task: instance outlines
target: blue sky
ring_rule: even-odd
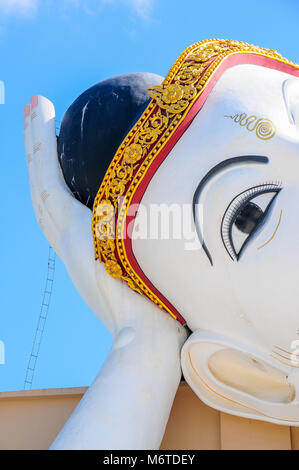
[[[0,391],[22,389],[27,365],[39,312],[46,275],[48,245],[35,220],[30,198],[23,144],[22,125],[23,108],[33,94],[43,94],[55,103],[58,121],[77,96],[90,86],[106,78],[123,73],[145,71],[165,75],[175,59],[184,48],[199,40],[218,37],[241,40],[265,47],[274,48],[293,61],[299,62],[298,34],[299,6],[297,0],[252,0],[248,2],[232,1],[168,0],[0,0],[0,78],[5,84],[5,104],[0,105],[1,206],[2,228],[0,235],[1,265],[0,278],[0,339],[5,345],[5,364],[0,365]],[[74,288],[61,261],[57,260],[56,276],[52,301],[33,386],[37,388],[84,386],[92,381],[109,352],[111,338],[106,329],[85,305]]]

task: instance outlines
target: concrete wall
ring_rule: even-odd
[[[178,390],[161,447],[165,450],[194,449],[299,449],[299,428],[292,428],[231,416],[214,410],[208,407],[199,400],[186,383],[182,382]],[[47,449],[81,398],[87,388],[71,388],[69,389],[60,389],[25,391],[0,393],[0,450],[17,449]]]

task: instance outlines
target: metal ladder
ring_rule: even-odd
[[[24,384],[24,390],[31,390],[36,366],[38,358],[46,321],[49,309],[51,298],[53,286],[55,270],[55,265],[56,255],[52,247],[50,245],[49,249],[48,260],[48,265],[46,283],[45,287],[39,316],[30,357],[28,362]]]

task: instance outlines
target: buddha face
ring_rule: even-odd
[[[152,206],[173,208],[181,212],[181,237],[133,237],[132,244],[134,255],[148,278],[183,316],[192,331],[200,331],[214,339],[206,342],[207,347],[197,354],[194,344],[184,354],[194,353],[193,367],[210,384],[214,380],[216,389],[226,387],[225,397],[236,398],[241,407],[236,413],[246,415],[250,400],[261,400],[261,394],[249,390],[249,384],[239,385],[240,374],[231,379],[229,374],[220,380],[217,370],[231,370],[236,367],[255,377],[262,371],[267,377],[280,382],[278,395],[265,393],[262,398],[280,407],[284,403],[294,403],[299,362],[295,363],[299,341],[299,216],[299,79],[282,72],[254,65],[238,65],[225,71],[212,90],[199,113],[159,168],[147,188],[141,203],[150,214]],[[274,411],[266,412],[270,420],[289,423],[294,412]],[[191,377],[196,393],[209,404],[227,410],[223,404],[219,405],[219,397],[212,400]],[[257,414],[264,413],[268,405],[256,405],[251,405]],[[169,218],[169,209],[159,214],[167,225]],[[271,381],[271,385],[263,383],[262,389],[277,390]],[[143,224],[139,214],[134,225]],[[185,365],[186,374],[193,375]],[[146,222],[154,224],[150,216]],[[204,356],[204,365],[199,364]]]

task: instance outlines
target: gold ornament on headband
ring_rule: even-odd
[[[129,287],[138,292],[143,293],[155,303],[176,318],[171,310],[146,284],[133,269],[127,256],[123,237],[128,208],[137,188],[153,162],[159,153],[172,136],[184,119],[190,109],[205,89],[213,74],[226,57],[236,54],[254,54],[262,56],[295,66],[296,65],[282,58],[280,54],[273,50],[264,49],[244,43],[230,40],[207,40],[195,44],[189,47],[179,56],[161,85],[150,88],[148,92],[152,100],[137,122],[128,134],[118,149],[108,169],[95,199],[93,211],[92,229],[96,258],[105,263],[106,272],[114,278],[121,279],[128,283]]]

